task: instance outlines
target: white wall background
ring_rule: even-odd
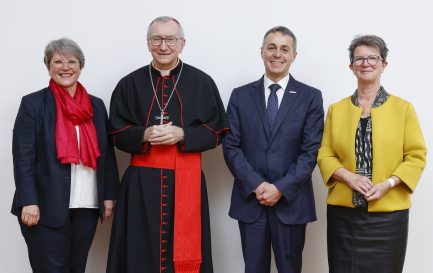
[[[433,24],[431,2],[427,0],[398,1],[349,1],[345,0],[311,1],[270,0],[266,1],[243,0],[193,1],[82,0],[70,1],[52,0],[24,1],[0,1],[0,77],[1,81],[0,118],[1,122],[0,143],[0,273],[23,273],[30,272],[25,243],[20,233],[16,218],[9,213],[14,187],[12,170],[11,139],[13,123],[22,96],[47,86],[49,77],[42,61],[44,47],[49,41],[65,36],[73,39],[81,46],[86,56],[86,66],[80,79],[89,92],[102,98],[108,107],[111,93],[119,79],[131,71],[150,62],[145,36],[148,23],[157,16],[168,15],[176,17],[184,26],[187,42],[182,57],[184,61],[205,71],[215,79],[226,106],[233,88],[258,79],[264,72],[259,53],[262,37],[266,30],[276,25],[285,25],[294,31],[298,39],[298,56],[291,70],[294,77],[322,90],[326,110],[329,104],[351,94],[356,89],[356,82],[348,67],[348,45],[355,34],[376,34],[383,37],[390,48],[389,65],[383,76],[383,84],[388,91],[412,102],[418,113],[428,147],[433,147],[432,102],[432,85],[433,65],[431,28]],[[204,168],[207,177],[211,215],[214,267],[216,273],[239,273],[244,271],[237,222],[228,217],[232,178],[225,165],[220,148],[203,154]],[[404,273],[418,273],[433,272],[431,248],[433,244],[433,219],[431,215],[433,184],[432,166],[428,164],[414,197],[411,212],[409,239]],[[308,225],[304,259],[304,273],[327,273],[325,200],[326,192],[316,168],[314,177],[318,222]],[[105,268],[111,222],[99,226],[89,257],[87,273],[105,272]],[[127,155],[119,153],[121,170],[127,165]]]

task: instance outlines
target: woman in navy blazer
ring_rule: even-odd
[[[117,167],[113,148],[110,144],[107,135],[107,114],[103,100],[87,94],[86,89],[77,81],[85,62],[84,56],[79,46],[71,39],[63,38],[49,43],[45,50],[44,61],[51,78],[48,87],[23,97],[14,125],[13,136],[13,158],[16,189],[11,212],[18,217],[22,233],[27,245],[30,263],[34,272],[48,273],[85,272],[87,257],[96,229],[98,216],[103,220],[112,215],[118,179]]]

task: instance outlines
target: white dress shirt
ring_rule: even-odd
[[[277,84],[278,84],[282,87],[276,91],[276,94],[278,98],[278,108],[280,105],[284,94],[284,90],[285,90],[290,78],[290,74],[287,74],[284,78],[277,82],[276,83]],[[264,83],[265,101],[265,105],[267,108],[267,104],[268,98],[271,92],[269,88],[270,85],[275,83],[271,80],[265,75],[264,76]]]
[[[69,208],[98,208],[97,189],[97,184],[96,171],[91,168],[83,165],[81,163],[77,165],[71,163],[71,182],[70,201]],[[79,127],[75,126],[78,142],[78,147],[80,144],[80,140]]]

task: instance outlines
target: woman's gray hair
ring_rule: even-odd
[[[354,54],[355,49],[359,46],[366,46],[376,48],[380,51],[380,56],[385,62],[387,57],[389,49],[388,49],[386,44],[384,40],[380,37],[375,35],[358,35],[353,39],[348,49],[349,51],[350,62],[352,63],[353,62]]]
[[[151,26],[155,23],[166,23],[172,21],[176,23],[178,25],[179,29],[180,38],[184,38],[184,32],[182,27],[178,20],[172,17],[168,16],[161,16],[156,18],[149,24],[147,32],[147,38],[149,39],[151,35],[150,30]]]
[[[292,31],[286,27],[282,26],[277,26],[270,29],[265,33],[262,44],[262,48],[264,46],[265,42],[266,39],[269,34],[278,32],[282,34],[283,35],[290,36],[293,40],[293,52],[296,52],[297,48],[297,41],[296,37]]]
[[[72,55],[76,57],[79,61],[80,69],[84,68],[85,62],[85,58],[83,53],[81,49],[77,43],[72,40],[68,38],[63,38],[51,41],[45,48],[44,59],[44,63],[49,70],[52,57],[56,53],[62,55]]]

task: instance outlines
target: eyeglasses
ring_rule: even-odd
[[[376,65],[379,61],[383,60],[384,59],[379,56],[371,55],[372,56],[363,57],[357,56],[359,57],[354,57],[352,60],[352,64],[359,66],[363,65],[365,60],[366,61],[368,62],[366,63],[372,66]]]
[[[52,64],[54,68],[58,69],[63,68],[64,65],[72,69],[76,68],[78,66],[79,62],[78,60],[70,60],[66,61],[56,60],[57,61],[52,61],[51,64]]]
[[[184,38],[178,38],[173,36],[169,36],[164,38],[160,36],[153,36],[149,38],[150,41],[153,46],[160,46],[164,40],[167,46],[173,46],[177,44],[177,41],[182,39]]]

